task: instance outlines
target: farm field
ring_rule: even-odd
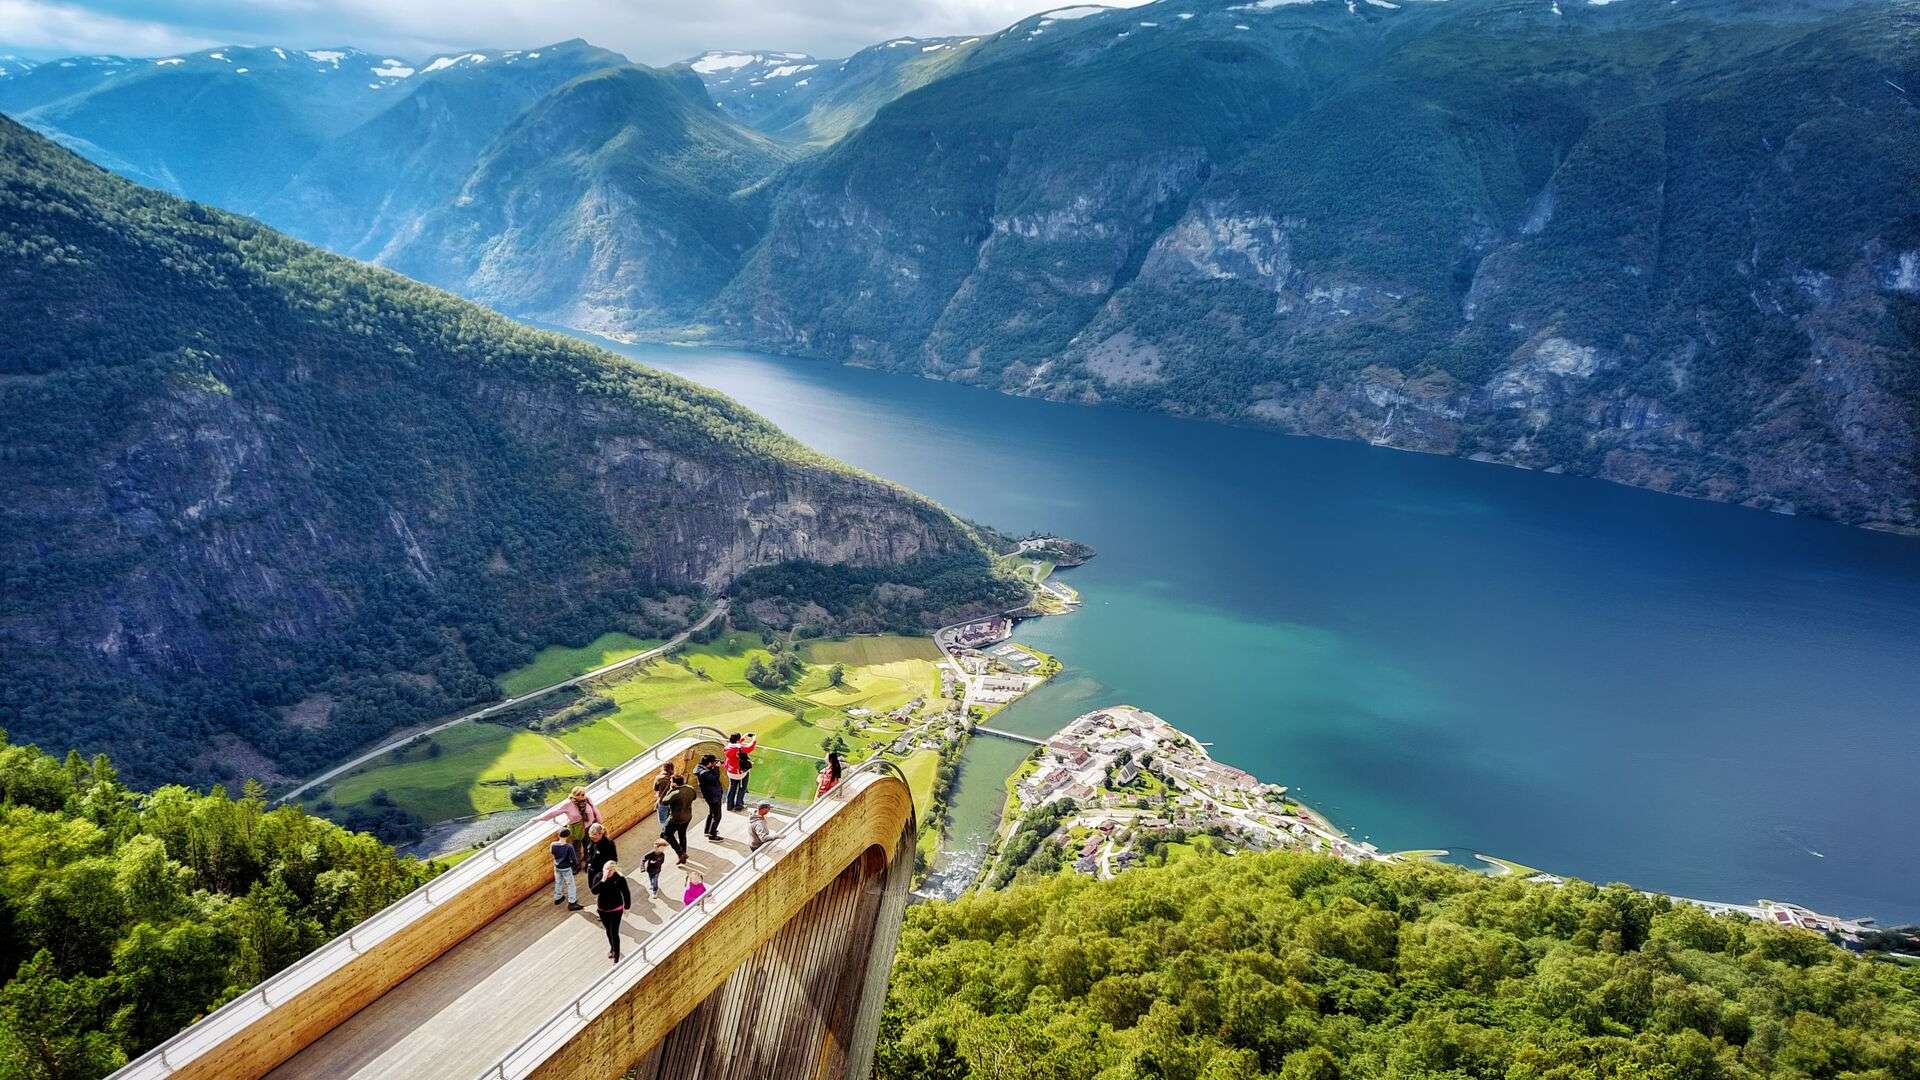
[[[663,639],[643,639],[619,632],[610,632],[581,647],[551,646],[540,651],[530,663],[497,676],[495,682],[504,697],[513,697],[557,683],[638,654],[661,644]]]
[[[823,740],[848,728],[847,708],[870,708],[878,719],[860,722],[860,733],[848,735],[852,761],[864,757],[867,742],[892,740],[903,728],[883,715],[916,698],[937,699],[939,668],[927,657],[939,655],[930,641],[894,635],[804,642],[796,650],[809,666],[790,688],[768,692],[746,681],[746,667],[755,658],[772,659],[758,634],[735,631],[592,685],[591,691],[611,700],[615,707],[571,728],[544,734],[522,727],[480,722],[464,724],[387,755],[308,797],[309,806],[328,802],[341,809],[396,807],[428,824],[513,809],[510,785],[552,780],[555,786],[617,766],[681,728],[702,724],[724,732],[757,732],[763,749],[755,756],[750,792],[797,804],[812,799]],[[546,649],[534,663],[509,674],[516,692],[524,693],[651,647],[651,643],[611,633],[580,649]],[[927,750],[903,761],[922,815],[930,804],[937,755]],[[843,664],[843,686],[829,685],[832,665]]]

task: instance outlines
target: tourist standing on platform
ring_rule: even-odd
[[[550,850],[554,866],[554,904],[567,903],[569,911],[581,910],[582,905],[577,902],[577,889],[575,875],[579,866],[578,855],[566,828],[561,828],[556,831]]]
[[[771,806],[770,802],[762,801],[750,817],[748,822],[750,850],[757,850],[771,840],[773,831],[769,817]]]
[[[700,795],[707,805],[708,813],[704,828],[705,838],[717,842],[720,838],[719,830],[722,816],[722,803],[724,792],[721,771],[716,756],[710,753],[702,756],[694,772]]]
[[[748,773],[752,766],[750,754],[757,749],[757,736],[750,731],[743,740],[739,733],[730,733],[724,753],[726,774],[729,781],[726,798],[726,808],[735,811],[745,811],[748,782]]]
[[[825,795],[840,783],[843,772],[843,766],[840,754],[836,751],[829,751],[825,767],[818,773],[816,797]]]
[[[602,876],[604,865],[617,859],[617,846],[603,824],[597,821],[588,827],[587,861],[586,865],[589,887]]]
[[[602,820],[595,804],[588,797],[586,786],[577,786],[572,789],[569,799],[540,816],[540,820],[564,819],[575,849],[575,866],[585,868],[585,843],[586,829],[591,824]]]
[[[703,877],[698,871],[689,871],[687,875],[687,882],[683,892],[683,906],[691,906],[708,890]]]
[[[621,957],[621,943],[619,929],[623,914],[631,905],[631,897],[628,885],[616,862],[609,862],[603,869],[603,878],[597,883],[590,882],[590,887],[597,897],[597,912],[606,932],[610,947],[608,957],[617,964]]]
[[[664,798],[671,790],[676,766],[670,761],[662,764],[660,772],[653,784],[653,789],[656,796],[657,810],[660,825],[664,827],[668,822],[669,809]]]
[[[650,897],[657,900],[660,896],[659,879],[664,867],[668,844],[664,839],[656,841],[655,847],[643,857],[642,867],[647,877]]]
[[[668,794],[669,819],[660,836],[673,848],[677,856],[677,865],[685,865],[687,860],[687,833],[692,814],[692,807],[697,797],[693,788],[687,785],[685,776],[676,775],[672,782],[672,788]]]

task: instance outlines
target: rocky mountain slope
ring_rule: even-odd
[[[302,239],[371,261],[381,261],[387,250],[412,238],[425,215],[452,203],[491,142],[532,105],[578,76],[627,61],[618,54],[575,40],[528,50],[498,54],[466,53],[427,61],[398,99],[340,136],[327,141],[258,207],[240,207]]]
[[[1920,5],[1910,2],[1480,0],[1294,3],[1166,0],[1120,11],[1084,7],[1030,18],[976,46],[955,71],[883,108],[868,125],[785,178],[766,237],[714,309],[730,340],[1088,403],[1111,402],[1614,479],[1657,489],[1901,528],[1920,523],[1920,106]]]
[[[382,257],[387,264],[419,279],[447,286],[508,312],[586,329],[619,332],[683,319],[718,291],[759,237],[764,207],[742,192],[778,168],[785,155],[775,144],[729,121],[715,108],[693,72],[630,66],[602,69],[568,83],[522,115],[489,146],[454,200],[425,216],[413,236],[394,242]]]
[[[890,40],[861,50],[844,60],[822,60],[800,53],[707,52],[684,63],[700,77],[711,97],[728,115],[755,130],[781,141],[817,146],[827,145],[865,124],[881,108],[903,94],[928,83],[958,65],[980,38],[908,38]]]
[[[622,625],[644,634],[683,625],[687,606],[666,600],[725,588],[748,570],[802,560],[858,569],[862,583],[923,610],[1004,599],[974,532],[921,498],[818,457],[729,400],[564,337],[531,331],[464,301],[283,237],[250,221],[129,184],[0,119],[0,323],[10,343],[0,358],[0,616],[0,711],[10,735],[52,748],[112,749],[129,774],[158,778],[299,771],[373,735],[493,694],[487,675],[525,660],[537,645]]]

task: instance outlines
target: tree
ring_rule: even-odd
[[[830,668],[828,679],[830,686],[837,688],[844,686],[846,673],[844,664],[836,663]]]
[[[113,1008],[113,979],[78,976],[66,980],[59,976],[53,956],[43,949],[26,962],[0,992],[0,1074],[32,1080],[91,1080],[119,1067],[126,1060],[118,1045],[118,1034],[131,1010]]]

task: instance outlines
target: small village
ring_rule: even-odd
[[[1074,868],[1105,879],[1137,863],[1154,847],[1203,834],[1225,850],[1289,848],[1330,853],[1355,862],[1390,858],[1370,844],[1354,842],[1313,812],[1289,797],[1285,786],[1264,783],[1248,773],[1213,759],[1201,743],[1152,713],[1123,704],[1084,714],[1056,734],[1014,782],[1009,817],[1023,819],[1046,808],[1071,807],[1048,840],[1064,846]]]
[[[1103,880],[1143,862],[1149,852],[1201,836],[1219,851],[1290,849],[1329,853],[1353,863],[1434,857],[1443,851],[1384,853],[1371,843],[1353,841],[1314,811],[1288,796],[1287,786],[1265,783],[1245,771],[1214,760],[1200,742],[1154,714],[1132,706],[1118,705],[1081,715],[1050,739],[1013,782],[1003,839],[1031,820],[1056,823],[1040,844],[1058,846],[1062,865]],[[1874,921],[1839,918],[1796,905],[1763,899],[1747,906],[1672,895],[1670,899],[1721,914],[1733,914],[1833,935],[1844,944],[1874,930]],[[1563,877],[1480,855],[1495,873],[1516,873],[1541,884],[1565,884]]]

